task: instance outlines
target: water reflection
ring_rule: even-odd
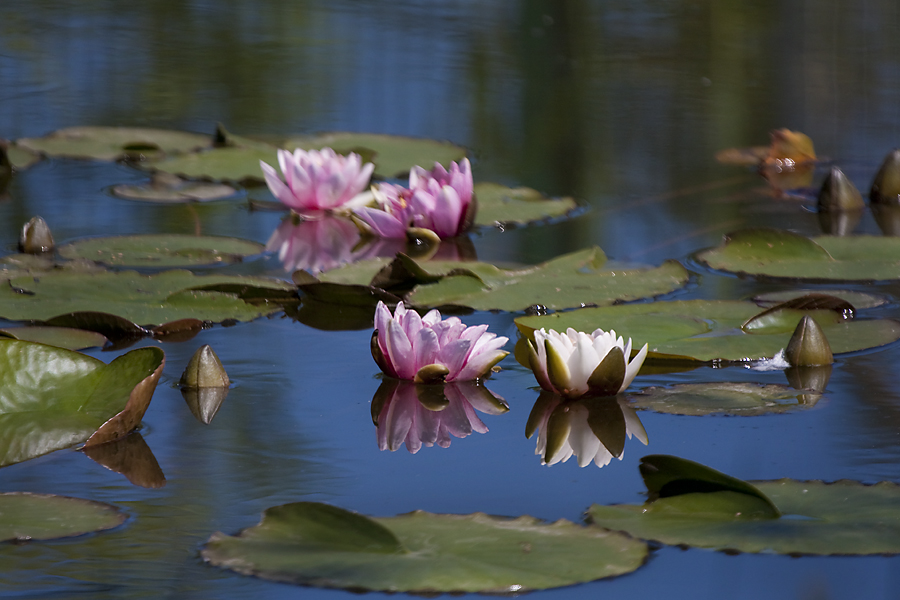
[[[220,408],[229,391],[228,387],[211,387],[189,388],[185,387],[181,389],[182,395],[189,409],[196,419],[204,424],[210,424]]]
[[[139,432],[133,432],[123,438],[108,443],[82,448],[83,453],[97,463],[112,471],[122,474],[134,485],[146,488],[160,488],[166,485],[166,478],[155,457]]]
[[[378,449],[395,451],[404,443],[410,453],[416,454],[423,445],[429,447],[435,444],[446,449],[450,444],[452,437],[463,438],[474,432],[485,433],[489,430],[476,414],[476,410],[483,413],[494,415],[505,413],[510,409],[505,401],[491,392],[481,383],[472,381],[430,385],[420,384],[386,377],[373,397],[371,408],[373,420],[377,428]]]
[[[613,457],[623,459],[625,441],[635,435],[644,445],[648,444],[647,434],[635,411],[629,407],[626,399],[615,396],[586,398],[568,401],[558,395],[543,391],[535,403],[526,426],[526,435],[529,439],[538,431],[536,454],[542,456],[542,464],[551,465],[568,460],[574,454],[581,468],[593,462],[599,467],[607,466]]]

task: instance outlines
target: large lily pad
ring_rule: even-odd
[[[100,333],[65,327],[43,326],[35,326],[31,327],[16,327],[0,329],[0,337],[43,343],[71,350],[78,350],[96,347],[103,347],[108,341],[106,336]]]
[[[23,541],[46,540],[76,536],[91,532],[110,529],[121,525],[128,516],[112,505],[93,501],[70,497],[19,492],[0,493],[0,541]]]
[[[117,160],[127,158],[137,159],[164,154],[190,152],[210,145],[211,140],[210,136],[170,130],[130,127],[96,127],[86,126],[61,129],[41,138],[24,138],[16,140],[17,145],[32,151],[55,157],[103,160]]]
[[[526,337],[535,329],[543,328],[564,331],[569,327],[582,331],[592,331],[597,328],[612,329],[626,338],[632,338],[638,348],[645,343],[649,344],[648,358],[703,361],[744,361],[771,358],[787,345],[792,332],[779,321],[769,328],[764,327],[745,332],[740,327],[761,311],[753,302],[690,300],[661,302],[592,308],[541,316],[528,316],[517,318],[515,323]],[[834,353],[844,353],[881,346],[900,339],[900,322],[890,319],[866,320],[843,320],[830,311],[824,311],[828,318],[819,321]],[[816,319],[822,319],[822,311],[815,311]],[[793,323],[799,322],[799,310]]]
[[[724,245],[697,253],[696,260],[714,269],[764,277],[837,281],[867,281],[900,279],[900,238],[875,236],[822,236],[808,238],[789,231],[769,229],[749,229],[725,235]]]
[[[0,272],[0,317],[10,320],[48,320],[75,312],[105,312],[141,325],[155,325],[188,318],[217,322],[228,320],[249,321],[280,309],[280,304],[296,301],[296,289],[285,281],[261,277],[214,275],[199,276],[184,270],[171,270],[152,275],[145,275],[132,271],[115,272],[93,269],[59,269],[46,271],[32,270]],[[54,320],[53,325],[72,325]]]
[[[207,562],[245,574],[277,581],[359,591],[409,592],[425,594],[448,592],[512,593],[565,586],[630,572],[642,565],[648,550],[642,542],[596,528],[584,528],[564,520],[548,525],[530,517],[506,519],[478,513],[469,515],[439,515],[419,511],[396,517],[371,519],[342,509],[318,503],[300,502],[266,509],[261,523],[234,536],[215,533],[201,553]]]
[[[527,187],[511,188],[495,183],[485,182],[475,184],[474,191],[478,204],[475,220],[475,225],[490,226],[520,224],[563,216],[578,207],[573,198],[548,199],[536,190]]]
[[[481,310],[520,311],[537,304],[549,309],[561,309],[587,305],[600,305],[654,296],[670,292],[684,285],[689,276],[686,270],[676,261],[666,261],[661,267],[641,269],[619,269],[609,267],[602,249],[595,247],[562,256],[541,264],[519,269],[502,269],[492,264],[480,262],[438,261],[418,262],[402,254],[391,263],[381,260],[363,261],[322,274],[320,282],[368,286],[400,294],[410,290],[406,298],[409,303],[419,306],[463,306]],[[300,288],[307,292],[307,285]]]
[[[695,416],[716,414],[738,416],[754,416],[773,413],[782,413],[810,408],[816,404],[822,394],[805,390],[797,390],[787,386],[775,384],[768,384],[721,382],[680,384],[669,387],[650,387],[628,396],[634,408],[663,413]]]
[[[115,266],[148,267],[177,267],[198,265],[239,263],[244,257],[261,253],[264,249],[264,245],[252,241],[235,238],[212,236],[200,236],[177,234],[152,234],[81,239],[59,247],[58,252],[63,258],[72,259],[82,258]]]
[[[591,522],[602,527],[625,532],[636,537],[671,544],[753,553],[772,552],[781,554],[846,555],[900,554],[900,486],[888,481],[869,486],[845,480],[829,484],[819,481],[782,480],[753,483],[752,487],[774,505],[781,517],[751,513],[745,509],[756,501],[751,495],[717,487],[708,480],[689,476],[675,476],[669,493],[641,505],[592,506],[588,512]],[[675,457],[645,457],[644,461],[650,459]]]
[[[148,405],[162,370],[165,358],[164,351],[154,347],[138,349],[117,358],[108,365],[89,356],[47,345],[16,340],[0,340],[0,466],[16,463],[85,441],[89,444],[103,443],[124,436],[138,425]]]
[[[298,148],[309,150],[330,147],[339,153],[356,152],[375,164],[374,176],[382,178],[398,177],[408,172],[412,166],[418,165],[430,168],[436,162],[446,165],[465,156],[465,149],[449,143],[434,140],[377,134],[355,133],[330,133],[312,136],[298,136],[267,142],[234,135],[221,131],[219,146],[200,152],[169,157],[143,165],[151,169],[179,175],[188,178],[236,181],[246,183],[260,183],[264,181],[259,164],[261,160],[273,166],[277,164],[276,152],[278,147],[291,150]]]
[[[213,201],[231,197],[237,195],[237,190],[229,185],[219,183],[195,181],[189,181],[174,175],[159,172],[153,175],[149,181],[141,184],[121,184],[111,187],[112,194],[125,199],[161,203],[183,203]]]

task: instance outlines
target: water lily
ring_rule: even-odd
[[[449,171],[438,163],[430,172],[418,166],[411,168],[408,188],[392,184],[384,183],[372,189],[378,208],[363,207],[354,210],[354,214],[378,237],[389,238],[406,238],[408,228],[420,228],[430,230],[442,238],[455,237],[465,232],[472,224],[476,208],[470,162],[466,158],[458,163],[452,162]]]
[[[538,383],[546,390],[554,392],[568,398],[576,398],[587,394],[595,396],[614,395],[626,389],[637,374],[647,354],[648,348],[647,343],[630,362],[626,359],[631,356],[632,342],[630,337],[626,344],[612,329],[608,332],[598,329],[589,334],[569,328],[566,333],[543,329],[534,331],[534,342],[529,341],[529,361]]]
[[[410,453],[417,453],[423,445],[429,447],[435,445],[445,448],[449,446],[453,437],[463,438],[473,433],[485,433],[489,430],[474,411],[497,415],[508,412],[508,406],[502,398],[496,396],[482,384],[470,381],[433,385],[426,385],[394,379],[385,379],[377,391],[372,401],[372,416],[377,428],[377,438],[379,449],[394,451],[404,444]]]
[[[644,444],[648,445],[648,436],[636,413],[624,398],[585,398],[573,401],[566,401],[558,395],[543,391],[535,404],[529,417],[526,432],[528,439],[538,432],[535,454],[539,455],[546,466],[568,461],[574,455],[581,468],[593,463],[598,467],[606,466],[614,457],[623,460],[625,442],[634,436]]]
[[[350,210],[371,201],[371,196],[363,193],[369,182],[374,166],[371,162],[363,164],[360,155],[354,153],[344,156],[327,147],[320,150],[308,150],[296,149],[293,153],[279,149],[277,154],[279,166],[284,176],[284,182],[273,167],[261,160],[260,163],[267,185],[275,197],[289,208],[300,214],[309,215],[341,209]]]
[[[375,313],[375,331],[372,337],[372,353],[376,362],[384,373],[395,378],[427,383],[461,381],[469,381],[483,377],[509,353],[501,349],[509,339],[486,331],[488,325],[466,326],[457,316],[442,320],[439,312],[434,309],[421,318],[415,311],[407,309],[401,301],[392,315],[389,309],[383,302],[379,302]]]

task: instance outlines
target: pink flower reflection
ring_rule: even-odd
[[[276,252],[286,271],[291,272],[299,269],[303,269],[313,274],[329,270],[366,257],[364,252],[356,248],[360,238],[358,228],[349,220],[332,216],[311,220],[305,220],[293,216],[284,220],[273,233],[266,245],[266,251]]]
[[[385,378],[372,400],[372,416],[377,428],[378,449],[395,451],[404,443],[410,453],[416,454],[423,445],[429,447],[436,445],[445,448],[450,445],[452,437],[463,438],[474,432],[485,433],[489,430],[476,414],[476,410],[489,414],[501,414],[508,411],[508,406],[502,398],[496,396],[481,384],[467,382],[427,385]]]
[[[580,467],[584,467],[592,462],[602,468],[614,458],[623,459],[625,441],[633,436],[637,437],[644,445],[648,444],[647,434],[636,413],[624,398],[612,397],[599,397],[568,401],[561,396],[543,391],[535,404],[529,417],[525,433],[530,439],[536,430],[538,434],[535,454],[542,456],[542,464],[551,465],[566,461],[574,455]]]

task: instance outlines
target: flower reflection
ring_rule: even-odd
[[[436,445],[446,448],[450,445],[452,437],[463,438],[474,432],[486,433],[488,429],[474,411],[495,415],[509,411],[506,401],[490,392],[482,383],[464,382],[425,385],[386,377],[376,392],[372,402],[372,417],[377,429],[378,449],[395,451],[404,443],[410,453],[416,454],[423,445],[429,447]]]
[[[266,245],[266,251],[276,252],[286,271],[291,272],[302,269],[314,274],[336,268],[345,264],[367,257],[365,252],[356,248],[360,236],[357,228],[350,220],[329,216],[320,219],[306,220],[293,215],[283,221],[271,236]]]
[[[644,445],[648,444],[647,434],[636,413],[624,398],[610,397],[585,398],[569,402],[557,394],[542,392],[531,411],[526,428],[526,436],[530,439],[537,430],[538,434],[535,454],[542,456],[542,464],[552,465],[561,462],[565,462],[574,454],[580,467],[586,466],[592,462],[599,467],[607,465],[613,457],[621,460],[624,455],[625,441],[635,435]]]

